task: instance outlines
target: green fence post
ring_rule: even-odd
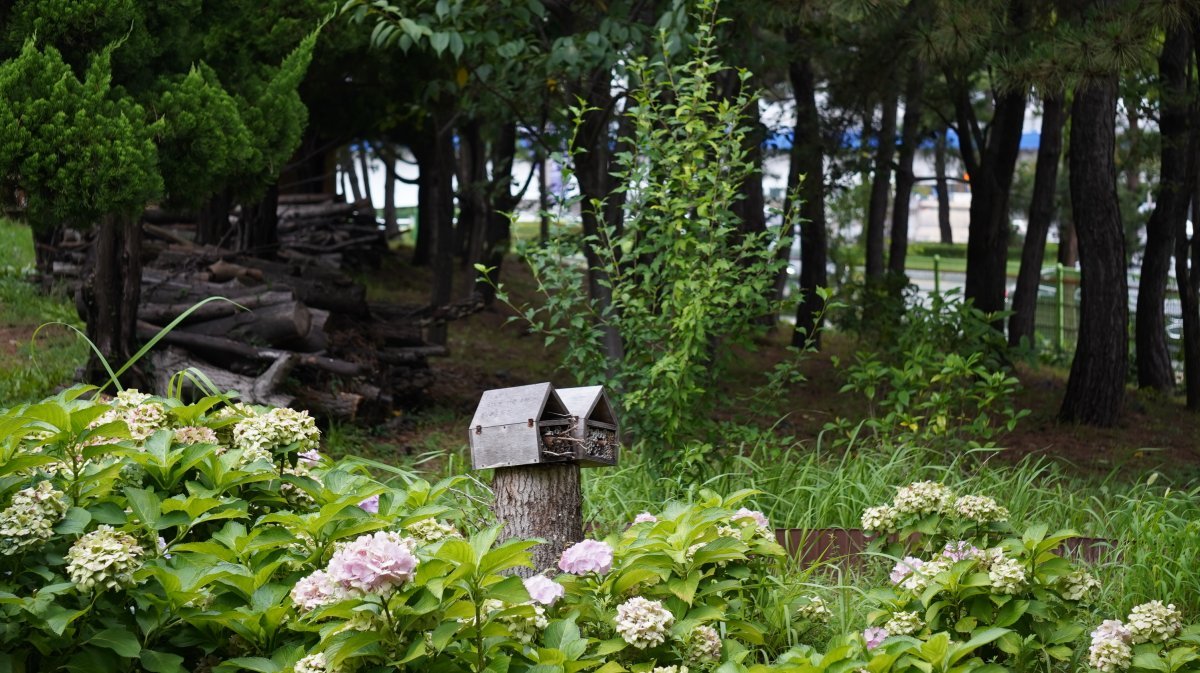
[[[1056,264],[1056,343],[1059,353],[1065,352],[1065,345],[1064,284],[1064,267],[1061,262]]]
[[[933,270],[934,278],[935,294],[941,295],[940,286],[940,254],[935,254],[933,258]]]

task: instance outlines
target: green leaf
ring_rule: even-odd
[[[124,492],[128,503],[134,514],[147,529],[152,531],[157,530],[159,519],[161,515],[161,507],[159,499],[152,491],[146,489],[126,488]]]
[[[89,511],[78,507],[71,507],[67,512],[62,520],[54,527],[54,531],[58,534],[63,535],[82,535],[86,530],[87,525],[91,522],[92,516]]]
[[[109,649],[126,658],[137,658],[141,650],[138,640],[129,630],[120,628],[110,628],[97,632],[87,642],[93,645]]]
[[[164,653],[151,650],[142,650],[140,657],[142,666],[146,670],[152,673],[176,673],[185,672],[186,670],[183,666],[183,658],[177,655],[168,653]]]
[[[450,34],[443,32],[434,32],[430,37],[430,45],[439,56],[446,49],[450,41]]]

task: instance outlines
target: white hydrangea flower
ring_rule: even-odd
[[[1016,594],[1026,587],[1027,574],[1023,565],[1018,559],[1000,558],[991,563],[988,573],[993,587],[1001,593],[1010,594]]]
[[[83,536],[73,544],[66,554],[68,574],[80,589],[85,591],[122,588],[132,585],[134,571],[139,567],[143,549],[131,535],[114,530],[110,525],[101,525],[94,531]]]
[[[111,408],[96,418],[87,426],[90,430],[115,421],[124,421],[132,439],[143,440],[167,425],[168,417],[166,409],[161,403],[150,401],[151,396],[132,389],[120,391],[111,402]]]
[[[832,614],[824,600],[818,596],[810,596],[807,603],[797,607],[796,612],[797,617],[810,621],[820,623],[824,623],[828,621]]]
[[[899,489],[893,503],[896,510],[903,514],[910,514],[923,515],[946,510],[953,498],[953,493],[947,487],[940,483],[931,481],[923,481],[913,483]]]
[[[0,554],[11,555],[40,543],[53,536],[53,526],[60,521],[68,508],[64,493],[55,489],[50,481],[42,481],[35,486],[18,491],[13,495],[10,506],[0,512]]]
[[[1128,615],[1127,625],[1131,635],[1132,644],[1138,644],[1148,642],[1164,643],[1178,633],[1182,626],[1182,613],[1172,604],[1165,605],[1159,600],[1153,600],[1134,607]]]
[[[174,431],[174,439],[176,444],[180,445],[209,444],[215,445],[214,453],[220,455],[225,452],[225,447],[220,444],[219,439],[215,431],[211,428],[200,426],[185,426]]]
[[[1077,569],[1059,579],[1063,598],[1074,601],[1079,601],[1084,599],[1090,591],[1100,588],[1100,583],[1094,576],[1082,569]]]
[[[923,563],[903,579],[900,586],[906,590],[918,594],[924,591],[938,574],[950,569],[953,563],[948,559],[940,557]]]
[[[659,601],[654,601],[638,596],[630,599],[618,606],[615,621],[617,631],[626,642],[640,649],[664,643],[669,627],[675,622],[672,613]]]
[[[717,526],[716,532],[719,537],[727,537],[741,540],[741,530],[737,527],[724,524],[721,524]]]
[[[452,537],[461,537],[456,528],[448,522],[442,522],[432,518],[417,521],[404,528],[412,537],[428,544]]]
[[[685,640],[685,657],[690,661],[699,662],[719,660],[721,656],[722,642],[719,633],[715,628],[705,625],[700,625],[693,628]]]
[[[497,599],[485,599],[483,603],[479,606],[479,615],[482,621],[486,622],[490,614],[504,609],[504,603]],[[458,622],[466,625],[473,626],[477,623],[476,617],[473,613],[466,617],[458,618]]]
[[[533,611],[533,615],[502,615],[495,620],[507,626],[513,638],[526,645],[533,643],[538,634],[548,626],[548,620],[543,606],[530,602],[521,604],[531,607]]]
[[[654,667],[650,673],[688,673],[689,669],[686,665],[670,665],[668,666]]]
[[[298,506],[307,506],[315,504],[315,501],[307,491],[291,483],[283,482],[280,486],[280,493],[292,504]],[[304,461],[298,461],[295,466],[285,465],[283,475],[312,478],[313,474],[310,465]]]
[[[863,513],[861,519],[861,527],[866,531],[889,532],[895,530],[898,524],[898,520],[900,513],[896,508],[891,505],[881,505],[879,506],[867,508]]]
[[[1131,632],[1120,620],[1105,620],[1091,635],[1091,643],[1089,649],[1089,666],[1104,673],[1114,673],[1125,670],[1132,662]]]
[[[250,416],[239,421],[233,426],[233,440],[236,447],[249,451],[263,450],[270,452],[274,449],[296,443],[296,451],[305,452],[318,447],[320,434],[313,418],[309,416],[307,411],[298,411],[283,407],[270,409],[266,414]]]
[[[294,673],[335,673],[334,670],[328,667],[326,655],[323,653],[314,653],[306,656],[299,660],[294,666]]]
[[[117,393],[112,402],[115,406],[126,409],[136,408],[146,402],[152,396],[149,394],[142,393],[136,389],[126,389]]]
[[[920,631],[925,627],[924,623],[920,618],[917,612],[911,611],[901,611],[893,614],[891,619],[885,623],[883,627],[889,635],[910,635]]]
[[[987,496],[973,495],[968,495],[957,498],[954,503],[954,510],[960,517],[978,523],[1000,522],[1007,521],[1010,512],[1004,507],[998,504],[995,499]]]

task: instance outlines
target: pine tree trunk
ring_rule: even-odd
[[[1007,251],[1010,234],[1009,194],[1018,154],[1026,104],[1025,90],[1013,90],[997,96],[993,117],[976,171],[971,174],[971,201],[964,297],[973,300],[976,307],[988,314],[1005,310],[1005,291],[1007,279]]]
[[[449,304],[452,297],[454,244],[454,197],[453,188],[454,162],[453,129],[450,125],[437,121],[436,126],[439,130],[435,137],[433,165],[433,195],[432,214],[434,218],[431,244],[432,254],[432,281],[431,306],[437,308]],[[429,328],[425,339],[432,345],[446,345],[447,326],[443,323]]]
[[[90,272],[81,287],[87,335],[114,371],[124,365],[132,356],[135,351],[137,312],[140,297],[141,277],[141,248],[142,232],[140,220],[128,216],[108,215],[103,218],[97,227]],[[91,353],[85,369],[85,381],[98,385],[107,384],[109,379],[105,368],[96,355]],[[140,385],[140,370],[132,367],[122,378],[123,385]]]
[[[197,217],[196,242],[201,245],[220,245],[225,243],[231,229],[229,219],[232,201],[232,195],[228,189],[224,189],[218,193],[211,196],[202,206]]]
[[[550,236],[550,209],[551,205],[548,180],[546,172],[548,161],[544,150],[539,147],[537,158],[538,162],[539,222],[539,240],[542,245],[548,243]]]
[[[820,119],[816,99],[815,75],[810,59],[802,55],[790,63],[789,74],[796,102],[796,117],[793,144],[790,156],[786,221],[790,221],[790,209],[797,207],[792,198],[799,184],[800,280],[800,299],[797,306],[796,323],[791,344],[800,348],[811,338],[815,347],[820,347],[820,315],[823,305],[816,288],[827,286],[827,240],[824,203],[825,197],[823,153],[820,131]]]
[[[482,133],[481,122],[473,119],[459,129],[458,157],[457,166],[458,170],[459,214],[455,237],[455,247],[463,267],[467,268],[482,258],[488,214],[487,194],[490,187],[488,182],[486,145]],[[472,284],[465,290],[469,293],[475,291]]]
[[[913,171],[913,161],[920,139],[924,75],[924,66],[919,58],[913,61],[908,77],[905,94],[905,111],[901,133],[901,142],[896,171],[896,190],[893,202],[891,236],[888,263],[889,271],[898,276],[905,275],[909,232],[910,201],[915,179]]]
[[[501,468],[496,468],[492,486],[495,495],[494,510],[497,517],[504,524],[503,539],[541,538],[547,542],[533,548],[532,557],[534,568],[517,568],[517,574],[527,577],[556,566],[564,550],[582,539],[582,500],[580,482],[580,467],[576,464],[548,464]]]
[[[1066,114],[1064,97],[1060,94],[1046,97],[1043,102],[1043,114],[1033,191],[1029,208],[1027,228],[1012,306],[1013,313],[1010,318],[1008,340],[1011,345],[1019,345],[1022,340],[1031,341],[1034,335],[1038,288],[1040,283],[1047,236],[1055,215],[1058,169],[1062,147],[1062,135]]]
[[[518,204],[520,196],[512,191],[512,173],[515,160],[517,133],[514,121],[501,124],[490,161],[493,173],[489,188],[490,193],[481,253],[477,261],[492,270],[489,277],[492,283],[498,283],[503,262],[511,242],[511,221],[508,214],[514,210]],[[485,305],[491,305],[495,299],[495,290],[491,283],[486,282],[480,273],[476,280],[474,291],[483,298]]]
[[[582,150],[582,157],[576,160],[576,177],[583,200],[580,208],[584,236],[597,236],[601,231],[602,226],[619,230],[623,223],[624,194],[614,192],[616,186],[611,175],[613,151],[610,124],[612,115],[611,72],[607,67],[601,67],[588,79],[584,93],[587,107],[574,139],[574,150]],[[589,295],[596,304],[596,311],[604,314],[612,303],[612,291],[608,281],[608,273],[602,266],[599,256],[590,244],[584,250],[588,268]],[[619,362],[624,356],[624,347],[621,336],[615,327],[607,325],[603,327],[605,351],[611,363]],[[601,209],[594,206],[596,201],[603,202]],[[618,140],[623,135],[618,131]]]
[[[884,270],[884,254],[885,228],[888,200],[891,187],[891,171],[894,152],[897,120],[897,96],[893,93],[888,93],[882,104],[881,121],[877,138],[877,144],[866,228],[866,266],[865,271],[868,281],[881,278]]]
[[[1081,298],[1079,335],[1066,392],[1059,415],[1063,421],[1106,427],[1116,424],[1122,410],[1128,366],[1128,292],[1125,268],[1125,242],[1118,203],[1114,154],[1116,105],[1118,85],[1116,75],[1084,81],[1077,87],[1071,113],[1069,170],[1073,217],[1077,230],[1081,268]]]
[[[237,250],[259,256],[271,257],[279,246],[278,231],[278,206],[279,192],[278,185],[272,184],[266,191],[264,195],[257,203],[242,203],[238,227],[238,239]]]
[[[946,171],[946,129],[942,129],[935,138],[935,163],[936,185],[938,204],[938,219],[940,242],[944,244],[953,244],[953,234],[951,224],[951,215],[950,196]]]
[[[355,203],[360,202],[363,197],[357,175],[357,171],[355,165],[354,154],[350,146],[345,146],[340,153],[340,162],[344,176],[350,186],[352,196]]]
[[[395,200],[395,194],[397,178],[396,169],[396,154],[394,144],[385,141],[381,146],[381,153],[385,166],[385,176],[383,214],[385,226],[385,235],[390,239],[398,236],[400,232],[397,220],[397,210]]]
[[[1188,29],[1176,27],[1168,31],[1159,60],[1162,88],[1161,119],[1160,180],[1155,208],[1146,225],[1147,237],[1138,292],[1135,332],[1135,351],[1139,386],[1169,392],[1174,389],[1175,379],[1166,337],[1164,306],[1167,279],[1175,246],[1174,238],[1182,222],[1186,222],[1191,190],[1188,180],[1188,68],[1191,50]]]
[[[419,174],[417,179],[418,199],[414,246],[412,261],[413,266],[425,266],[430,264],[433,254],[432,243],[437,220],[436,207],[436,185],[434,159],[434,143],[422,141],[411,143],[410,148],[418,165]]]
[[[1191,109],[1191,133],[1189,149],[1188,182],[1191,189],[1191,206],[1192,236],[1188,236],[1186,220],[1178,222],[1175,243],[1175,264],[1177,284],[1179,289],[1183,326],[1183,358],[1187,408],[1192,411],[1200,411],[1200,229],[1196,225],[1200,220],[1200,107],[1193,105]],[[1193,49],[1198,63],[1200,61],[1200,20],[1192,23]]]
[[[363,141],[358,156],[361,172],[364,199],[369,202],[373,203],[372,193],[370,187],[370,146],[367,141]]]

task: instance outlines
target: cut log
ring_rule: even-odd
[[[274,361],[287,352],[277,349],[259,348],[226,338],[192,333],[180,330],[175,330],[164,335],[162,342],[180,347],[211,359],[237,359],[249,362]],[[351,378],[365,375],[369,369],[361,364],[312,354],[290,353],[297,367],[314,369],[342,377]],[[158,333],[161,328],[144,322],[138,322],[138,334],[140,338],[149,339]]]
[[[312,353],[327,350],[329,341],[325,330],[325,326],[330,314],[329,312],[321,309],[310,309],[310,327],[308,333],[302,338],[288,344],[289,349],[304,353]]]
[[[281,207],[298,204],[304,204],[334,202],[341,198],[336,193],[299,193],[279,194],[278,201]]]
[[[267,345],[280,345],[300,339],[308,334],[311,326],[311,313],[301,301],[291,302],[262,307],[251,311],[238,313],[227,317],[188,325],[182,328],[186,331],[213,336],[225,336]]]
[[[178,349],[171,348],[150,355],[150,361],[153,367],[155,392],[160,395],[167,394],[172,379],[176,374],[192,369],[200,373],[221,392],[236,391],[241,401],[253,404],[277,406],[288,406],[294,401],[294,397],[277,392],[278,387],[294,364],[289,356],[281,357],[259,377],[252,377],[240,375],[202,361]],[[196,384],[192,382],[184,388],[196,391]],[[191,381],[185,373],[185,381]]]
[[[422,361],[429,357],[448,355],[448,351],[445,346],[435,345],[433,346],[423,346],[404,348],[391,348],[381,349],[378,353],[380,361],[390,364],[408,364]]]
[[[364,398],[359,394],[347,392],[328,393],[310,390],[302,390],[296,400],[298,405],[311,411],[316,415],[329,419],[344,421],[352,421],[357,418]]]
[[[138,318],[154,325],[165,325],[193,306],[197,302],[189,303],[144,303],[139,307]],[[235,302],[246,309],[257,309],[262,307],[290,302],[295,298],[289,289],[288,291],[261,291],[257,293],[238,297]],[[222,301],[214,301],[199,307],[186,318],[185,324],[226,317],[243,310],[233,303]]]
[[[216,282],[222,282],[235,279],[242,280],[249,280],[261,282],[264,278],[264,274],[262,270],[248,267],[238,264],[226,261],[222,259],[215,262],[208,267],[212,280]]]

